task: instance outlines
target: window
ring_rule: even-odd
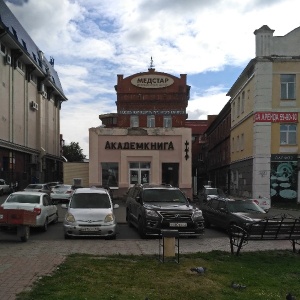
[[[245,99],[245,91],[242,92],[241,107],[241,113],[245,112],[244,111]]]
[[[167,128],[171,128],[172,126],[172,117],[170,116],[164,116],[163,119],[163,127]]]
[[[281,99],[295,99],[295,88],[296,76],[292,74],[284,74],[286,75],[281,75],[280,79],[281,81]]]
[[[7,52],[5,45],[1,43],[0,44],[0,49],[1,53],[6,54],[6,50]]]
[[[147,116],[147,127],[151,127],[151,128],[155,127],[155,117],[154,115],[151,115]]]
[[[236,119],[235,118],[235,103],[233,103],[232,108],[232,120]]]
[[[110,162],[106,162],[108,163],[101,163],[102,171],[102,186],[115,187],[119,186],[118,185],[118,174],[119,170],[118,163]]]
[[[234,152],[235,143],[234,142],[234,138],[232,138],[231,152]]]
[[[297,125],[295,124],[281,124],[280,127],[280,144],[283,145],[295,145],[296,143],[296,133]]]
[[[237,117],[239,117],[240,113],[240,102],[241,100],[239,95],[237,105]]]
[[[30,80],[36,84],[37,84],[37,79],[36,75],[35,75],[31,73],[30,76]]]
[[[139,127],[139,117],[137,115],[134,115],[130,116],[130,127]]]
[[[23,62],[19,60],[17,60],[17,65],[18,69],[22,70],[24,72],[25,71],[25,67]]]
[[[244,133],[242,133],[241,136],[240,145],[240,149],[241,151],[244,150]]]

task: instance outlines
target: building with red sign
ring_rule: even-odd
[[[250,61],[229,91],[231,107],[231,132],[230,137],[231,141],[230,184],[230,194],[254,198],[263,197],[271,197],[272,201],[286,201],[300,202],[299,193],[299,150],[300,132],[298,123],[300,108],[300,26],[284,36],[273,36],[274,31],[265,25],[254,32],[256,43],[256,57]]]
[[[118,76],[115,88],[117,95],[117,113],[107,114],[98,116],[102,122],[102,126],[89,129],[89,185],[107,185],[114,189],[114,196],[122,196],[130,186],[138,183],[169,184],[180,187],[188,196],[192,197],[192,155],[191,151],[192,129],[185,126],[187,115],[186,110],[189,98],[190,87],[186,82],[186,75],[182,74],[178,77],[155,70],[151,61],[151,65],[147,72],[138,73],[124,78],[123,74]]]

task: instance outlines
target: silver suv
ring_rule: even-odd
[[[80,237],[89,236],[104,237],[108,239],[116,239],[116,229],[117,225],[113,210],[113,209],[118,207],[118,205],[113,206],[110,196],[107,190],[103,188],[78,188],[73,193],[68,205],[63,203],[62,208],[68,208],[64,221],[64,235],[66,240],[71,237],[80,236]]]
[[[166,185],[137,185],[129,189],[126,198],[126,219],[129,226],[133,226],[137,228],[141,238],[145,238],[149,235],[159,235],[162,229],[175,229],[179,231],[179,235],[192,236],[196,236],[202,234],[204,230],[204,220],[202,215],[202,211],[190,204],[189,200],[179,188]]]

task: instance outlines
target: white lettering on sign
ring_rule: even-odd
[[[174,80],[170,77],[162,75],[143,75],[135,77],[131,80],[131,82],[132,84],[138,87],[145,88],[161,88],[172,85],[174,82]]]

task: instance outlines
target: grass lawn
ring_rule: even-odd
[[[33,287],[31,291],[22,293],[17,296],[18,300],[40,299],[71,300],[95,299],[106,300],[110,299],[127,300],[131,299],[146,300],[191,300],[196,299],[233,300],[237,299],[250,300],[269,300],[273,299],[284,300],[288,292],[300,299],[300,254],[288,251],[242,252],[238,257],[226,252],[214,251],[209,253],[181,254],[179,264],[173,261],[161,263],[156,256],[97,256],[77,254],[70,255],[62,265],[51,275],[41,278]],[[200,275],[189,269],[201,266],[207,268],[204,274]],[[246,286],[245,288],[235,288],[231,286],[232,282]]]

